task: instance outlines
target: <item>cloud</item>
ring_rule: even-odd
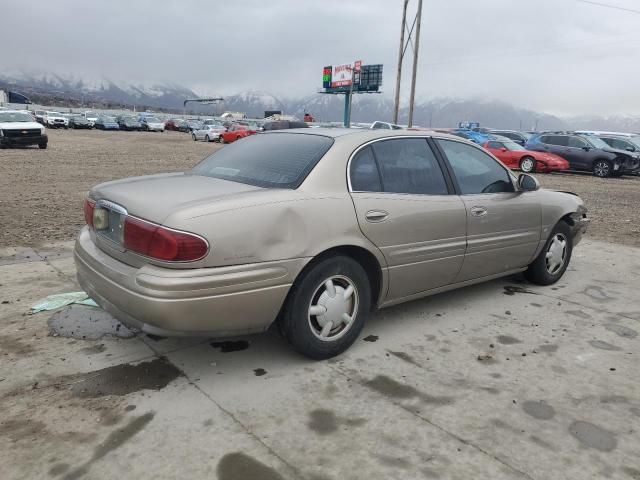
[[[238,2],[207,0],[93,0],[58,0],[54,2],[23,0],[2,5],[0,70],[35,70],[93,79],[103,78],[148,83],[164,82],[180,84],[207,94],[229,94],[248,89],[267,90],[281,97],[310,95],[320,87],[322,66],[362,59],[366,63],[383,63],[386,69],[384,92],[393,96],[398,48],[402,0],[246,0]],[[426,1],[424,6],[417,94],[423,98],[448,97],[498,99],[524,107],[559,114],[640,113],[636,76],[640,73],[638,15],[573,0],[542,0],[527,2],[520,0],[450,0],[446,2]],[[403,98],[409,94],[410,57],[404,69]],[[616,5],[633,7],[632,0],[619,0]],[[409,8],[416,9],[417,0],[411,0]]]

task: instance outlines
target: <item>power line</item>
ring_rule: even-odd
[[[602,7],[607,8],[624,11],[637,14],[640,14],[640,10],[636,10],[619,6],[588,0],[575,0],[581,3],[589,4]]]

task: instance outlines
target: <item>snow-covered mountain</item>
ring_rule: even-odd
[[[25,94],[38,104],[77,107],[135,107],[181,112],[185,98],[198,98],[199,94],[181,85],[162,83],[143,83],[116,81],[102,78],[92,79],[48,73],[0,72],[0,89],[14,90]],[[437,98],[417,100],[414,114],[414,124],[427,127],[455,127],[461,121],[478,121],[484,126],[527,130],[532,129],[585,129],[640,132],[640,116],[588,116],[564,118],[519,108],[503,102],[472,99]],[[224,96],[225,102],[219,105],[188,105],[189,110],[207,114],[235,111],[243,112],[252,117],[262,117],[265,111],[278,110],[301,117],[308,111],[319,121],[340,121],[343,115],[344,97],[340,96],[314,93],[302,98],[281,98],[265,91],[251,90]],[[363,94],[354,96],[352,111],[352,122],[371,122],[375,120],[392,121],[393,101],[389,94]],[[407,123],[407,112],[406,101],[400,111],[399,123]]]

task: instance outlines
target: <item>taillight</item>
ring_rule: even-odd
[[[126,216],[124,223],[124,236],[123,245],[125,249],[153,258],[165,261],[193,261],[203,258],[208,250],[208,243],[199,236],[185,232],[173,230],[134,217]]]
[[[84,216],[86,224],[90,227],[93,227],[93,214],[95,206],[95,202],[87,198],[86,200],[85,198],[84,209]]]

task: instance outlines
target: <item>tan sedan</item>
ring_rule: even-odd
[[[262,332],[275,321],[294,349],[314,359],[328,358],[343,352],[356,340],[371,310],[523,271],[530,281],[547,286],[562,277],[588,222],[582,199],[570,193],[541,190],[535,178],[525,174],[516,177],[485,150],[460,138],[434,132],[328,129],[306,129],[273,132],[251,136],[217,151],[188,172],[136,177],[94,186],[85,203],[86,226],[80,233],[74,250],[79,282],[96,302],[126,324],[156,335],[204,335],[217,337]]]

